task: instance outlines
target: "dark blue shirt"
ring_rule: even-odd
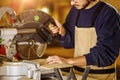
[[[120,27],[119,23],[120,23],[118,19],[119,18],[118,13],[113,7],[107,4],[106,4],[97,17],[95,21],[94,26],[96,30],[97,36],[97,41],[96,46],[90,49],[90,53],[85,55],[85,57],[87,61],[87,65],[105,66],[106,66],[110,65],[114,63],[119,53],[120,37],[120,32],[119,27]],[[100,2],[96,4],[96,5],[89,9],[84,9],[80,10],[79,16],[78,18],[78,22],[76,25],[76,21],[79,10],[78,10],[74,7],[72,7],[66,19],[66,21],[63,26],[66,28],[67,32],[65,36],[63,37],[59,37],[60,43],[66,48],[74,48],[74,41],[75,26],[84,27],[90,27],[94,13],[96,9],[101,3],[101,0]],[[84,33],[83,36],[84,38]]]

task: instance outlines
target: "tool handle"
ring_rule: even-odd
[[[17,33],[20,34],[27,34],[32,33],[36,33],[36,29],[34,28],[30,28],[32,29],[17,29]]]

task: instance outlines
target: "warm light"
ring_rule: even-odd
[[[32,8],[36,6],[36,0],[21,0],[21,6],[24,6],[26,8]]]
[[[37,0],[15,0],[11,1],[10,5],[16,12],[17,13],[24,11],[22,10],[35,9],[37,6]]]
[[[26,3],[30,3],[34,1],[35,0],[21,0],[21,2]]]
[[[50,14],[50,12],[48,8],[46,7],[44,7],[40,9],[42,11],[48,14]]]

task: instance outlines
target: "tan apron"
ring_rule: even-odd
[[[74,57],[81,56],[82,56],[89,53],[90,49],[91,48],[95,46],[97,41],[97,39],[96,32],[94,27],[88,28],[78,28],[76,25],[75,30],[75,46]],[[113,72],[111,76],[111,74],[90,74],[90,76],[96,78],[100,80],[113,80],[114,74]],[[109,69],[114,67],[114,63],[113,65],[105,67],[89,66],[92,68],[90,69],[98,70],[103,69],[101,70],[105,69]],[[85,66],[81,66],[79,67],[85,68]]]

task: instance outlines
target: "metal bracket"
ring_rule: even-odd
[[[58,79],[59,80],[63,80],[61,70],[57,68],[55,68],[54,71],[55,71],[55,75]]]
[[[91,67],[87,66],[84,72],[81,80],[87,80],[88,75],[90,70],[90,68]]]
[[[73,71],[73,68],[70,68],[69,76],[68,76],[67,80],[77,80],[77,79]]]

